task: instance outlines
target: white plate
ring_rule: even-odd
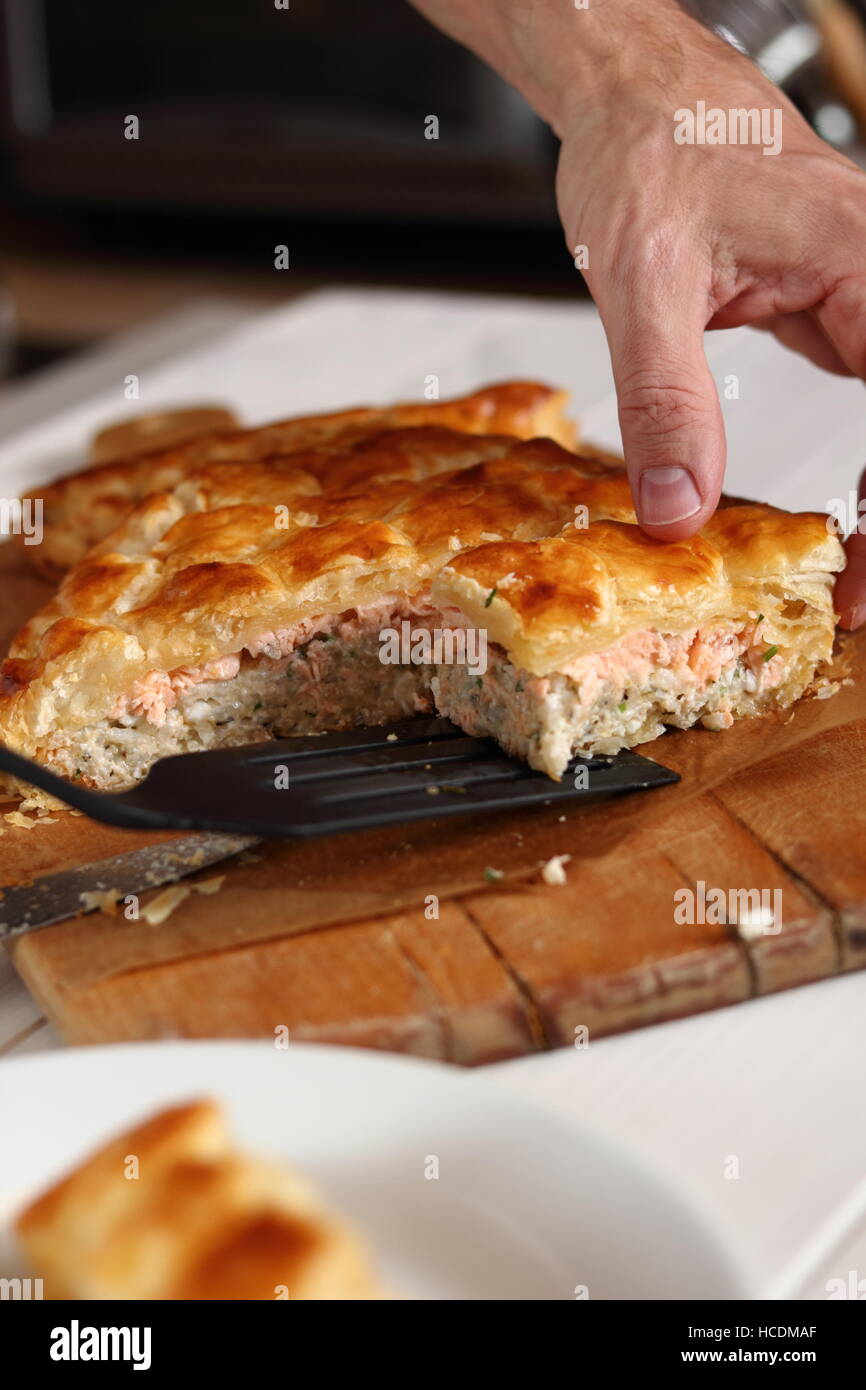
[[[328,1199],[368,1231],[387,1281],[410,1297],[426,1299],[575,1299],[577,1286],[586,1285],[590,1298],[742,1298],[743,1285],[715,1240],[679,1199],[622,1153],[584,1128],[566,1125],[493,1083],[440,1065],[359,1050],[291,1044],[281,1052],[269,1043],[186,1043],[166,1042],[72,1050],[0,1063],[0,1107],[5,1141],[0,1149],[0,1216],[5,1234],[0,1273],[18,1273],[7,1220],[19,1205],[112,1134],[156,1109],[184,1098],[211,1095],[224,1101],[240,1144],[254,1151],[286,1158],[320,1183]],[[426,1176],[437,1159],[439,1178]]]

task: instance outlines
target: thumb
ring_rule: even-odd
[[[639,522],[648,534],[666,540],[680,539],[696,532],[715,510],[722,487],[726,455],[724,426],[716,388],[703,349],[704,324],[697,295],[689,313],[682,306],[682,286],[671,286],[667,294],[637,303],[623,295],[599,307],[611,353],[626,464]]]

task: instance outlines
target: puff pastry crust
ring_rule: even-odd
[[[827,600],[826,576],[844,568],[844,552],[838,539],[828,532],[823,513],[793,514],[767,506],[730,506],[717,512],[698,535],[679,542],[653,541],[638,526],[600,520],[584,529],[569,526],[560,535],[528,544],[488,544],[451,560],[434,579],[430,597],[441,607],[457,607],[526,670],[542,677],[581,657],[610,647],[632,631],[653,627],[675,632],[773,607],[772,584],[785,585],[792,609],[798,604],[793,591],[818,585]],[[833,629],[832,606],[824,601],[820,611]],[[786,619],[778,618],[797,630],[793,614]]]
[[[311,1186],[293,1170],[246,1156],[233,1148],[220,1107],[203,1100],[165,1110],[107,1143],[33,1203],[17,1218],[17,1233],[50,1299],[235,1300],[354,1300],[387,1298],[363,1239],[346,1221],[326,1209]]]
[[[502,434],[522,439],[549,437],[569,448],[576,446],[576,426],[564,413],[568,393],[532,381],[510,381],[489,386],[463,398],[396,405],[382,408],[357,408],[316,416],[294,418],[252,429],[224,430],[173,448],[73,473],[28,494],[42,500],[44,537],[41,545],[24,547],[28,560],[49,577],[56,578],[83,557],[88,549],[114,529],[136,504],[148,495],[176,488],[184,478],[204,479],[210,467],[219,468],[219,481],[225,489],[238,480],[248,466],[268,463],[272,468],[299,451],[308,451],[311,465],[318,450],[328,451],[338,438],[348,445],[362,438],[397,429],[433,424],[471,434]],[[323,485],[322,469],[299,467],[298,489],[316,495]]]
[[[830,578],[844,565],[844,551],[820,514],[791,514],[761,505],[726,505],[697,537],[671,545],[653,541],[638,529],[623,467],[600,457],[580,457],[548,438],[522,440],[500,433],[468,433],[437,422],[385,428],[326,428],[316,444],[276,454],[261,431],[241,444],[231,435],[226,456],[201,458],[194,445],[160,475],[163,486],[135,503],[120,524],[68,572],[53,600],[20,631],[0,672],[0,737],[13,748],[96,787],[134,782],[159,756],[264,737],[388,721],[437,706],[472,732],[486,733],[557,777],[573,749],[611,751],[652,738],[666,725],[729,720],[797,699],[830,652],[835,627]],[[494,656],[491,674],[468,685],[467,672],[383,668],[377,639],[382,628],[404,616],[426,624],[483,628]],[[498,387],[473,399],[471,420],[492,422]]]
[[[328,450],[242,466],[214,464],[181,479],[173,490],[145,498],[118,528],[67,574],[54,598],[18,633],[0,673],[0,737],[20,751],[50,760],[52,739],[109,718],[119,695],[153,674],[199,667],[242,651],[255,651],[264,631],[283,631],[321,615],[376,605],[389,595],[416,595],[456,552],[505,537],[528,539],[556,533],[582,507],[590,517],[635,517],[623,469],[572,454],[548,439],[519,442],[504,436],[471,436],[437,426],[421,426],[333,444]]]

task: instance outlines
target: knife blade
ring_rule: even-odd
[[[114,890],[120,899],[185,877],[259,843],[262,837],[212,833],[196,834],[123,853],[114,857],[43,876],[29,882],[0,890],[0,942],[84,913],[82,894]]]

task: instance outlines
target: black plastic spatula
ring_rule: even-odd
[[[92,818],[113,825],[138,828],[211,830],[269,837],[303,838],[435,818],[558,803],[581,805],[614,795],[678,782],[678,773],[628,751],[611,758],[575,759],[559,784],[504,753],[495,742],[468,737],[444,718],[420,718],[391,725],[316,736],[294,737],[243,747],[172,756],[156,762],[143,782],[121,793],[105,794],[65,781],[35,763],[0,746],[0,769],[49,793]]]

